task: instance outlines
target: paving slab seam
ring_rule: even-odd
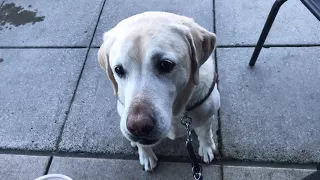
[[[63,123],[60,129],[59,133],[55,147],[55,150],[58,151],[60,142],[61,142],[62,138],[63,131],[65,126],[66,122],[67,121],[71,106],[74,100],[76,92],[78,88],[78,87],[81,77],[85,64],[86,61],[88,56],[88,53],[90,49],[91,48],[87,48],[87,50],[84,62],[82,65],[82,68],[78,77],[76,85],[74,90],[73,93],[71,100],[69,102],[68,110],[66,111],[66,115],[64,119]]]
[[[233,160],[235,161],[225,160],[221,160],[218,164],[222,165],[223,166],[236,166],[255,167],[263,167],[280,168],[284,168],[303,169],[316,169],[317,165],[316,163],[301,164],[293,163],[286,163],[268,162],[255,162],[241,161]]]
[[[88,45],[86,54],[85,59],[83,63],[82,68],[79,75],[76,85],[75,89],[74,89],[72,97],[69,103],[69,106],[63,123],[60,129],[55,148],[57,153],[59,150],[59,145],[62,140],[63,131],[71,108],[72,104],[74,101],[75,97],[79,84],[86,62],[87,61],[90,49],[90,47],[92,43],[97,29],[102,12],[103,11],[106,0],[104,0],[99,13],[96,23],[89,45]],[[53,157],[52,155],[50,156],[51,162],[50,160],[46,168],[47,172],[45,173],[47,174],[50,168],[52,161]]]
[[[212,4],[213,10],[212,9],[213,13],[212,12],[213,20],[213,32],[216,33],[216,15],[215,11],[216,13],[215,6],[215,0],[212,0]]]
[[[218,122],[218,127],[216,132],[217,136],[218,149],[219,157],[219,162],[221,162],[222,156],[223,155],[222,150],[222,139],[221,126],[222,122],[221,124],[220,114],[220,110],[218,110],[217,118],[216,119]],[[218,67],[217,54],[217,50],[215,50],[214,53],[215,66],[215,70],[218,74]],[[224,180],[224,176],[223,167],[221,164],[220,169],[220,179],[223,180]],[[217,82],[217,86],[219,90],[219,82]]]
[[[224,180],[224,166],[222,165],[220,165],[220,179],[223,180]]]
[[[0,4],[0,7],[2,7],[5,2],[5,0]]]
[[[49,171],[51,164],[52,164],[53,156],[50,156],[50,157],[47,164],[45,171],[43,175],[47,175]]]
[[[217,117],[214,119],[218,122],[217,125],[218,126],[217,129],[216,133],[217,137],[217,140],[218,146],[217,146],[219,157],[217,158],[221,159],[223,158],[222,147],[223,147],[222,144],[222,139],[221,126],[222,122],[221,124],[220,113],[220,108],[218,111]],[[215,71],[218,75],[219,73],[218,68],[217,51],[216,49],[214,52],[215,67]],[[217,87],[219,91],[219,76],[218,78]]]
[[[0,151],[0,154],[15,155],[37,156],[41,156],[60,157],[64,157],[69,158],[67,157],[81,158],[104,159],[108,159],[131,160],[137,160],[138,155],[124,155],[116,154],[94,153],[86,153],[64,152],[60,152],[38,151],[25,151],[22,150],[18,151]],[[236,166],[259,167],[264,167],[283,168],[306,169],[315,169],[320,164],[314,163],[307,163],[301,164],[295,163],[273,162],[244,161],[236,160],[214,160],[212,164],[214,165],[231,166]],[[164,162],[173,162],[188,163],[190,162],[188,157],[169,157],[159,156],[159,161]],[[47,168],[50,168],[51,163],[49,161]]]
[[[217,137],[218,148],[219,158],[222,159],[223,157],[222,146],[223,148],[222,139],[222,135],[221,131],[222,131],[221,127],[222,123],[220,117],[220,110],[219,108],[218,113],[216,118],[217,122],[218,120],[217,127],[218,125],[216,133]],[[219,74],[218,67],[218,61],[217,54],[217,50],[214,51],[215,68],[216,73]],[[217,88],[219,89],[219,78],[218,76]]]
[[[103,11],[106,0],[104,0],[99,13],[95,27],[93,32],[92,35],[86,54],[84,64],[83,62],[82,68],[79,75],[74,92],[69,104],[68,111],[66,112],[66,116],[61,128],[60,131],[56,145],[56,152],[60,151],[59,150],[59,145],[62,139],[62,136],[65,125],[68,118],[69,113],[76,94],[83,71],[89,54],[91,44],[92,44],[94,38],[99,22],[101,15]]]
[[[216,32],[216,15],[215,4],[215,0],[212,1],[213,5],[213,30],[215,34]],[[217,52],[216,48],[217,50],[217,44],[216,47],[214,51],[215,65],[215,70],[218,74],[218,65],[217,56]]]
[[[218,114],[216,120],[218,121],[218,125],[216,133],[217,137],[219,159],[223,158],[222,157],[222,142],[221,131],[221,127],[220,114],[218,110]],[[215,0],[212,1],[213,5],[213,31],[216,32],[216,21],[215,16],[216,18],[215,4]],[[215,72],[219,74],[218,69],[217,51],[217,50],[216,47],[213,53],[215,64]],[[219,88],[219,82],[217,82],[218,90]]]
[[[222,122],[221,124],[220,114],[220,110],[218,110],[217,118],[216,119],[218,122],[218,127],[216,133],[217,134],[218,152],[220,157],[218,158],[222,159],[223,158],[222,155],[223,155],[222,150],[222,139],[221,126]],[[216,17],[215,0],[212,1],[213,5],[213,29],[216,34]],[[214,52],[215,68],[215,70],[218,75],[219,73],[218,66],[217,49],[217,45]],[[221,177],[223,180],[223,172],[221,169]],[[218,80],[217,84],[218,90],[219,88],[219,82]],[[219,78],[218,79],[219,81]]]
[[[235,162],[227,161],[221,160],[223,161],[214,161],[208,166],[212,165],[227,166],[247,167],[262,167],[280,169],[284,168],[297,169],[312,169],[316,170],[317,168],[317,164],[289,164],[263,163],[264,162],[257,163],[251,162],[253,163],[243,162]],[[83,158],[102,159],[108,159],[127,160],[131,160],[136,161],[138,160],[137,157],[132,157],[132,156],[128,158],[120,158],[112,156],[113,157],[108,158],[88,157],[78,156],[74,158]],[[189,159],[187,160],[180,161],[176,161],[171,159],[163,159],[160,155],[159,159],[159,163],[163,162],[180,163],[190,163]],[[52,156],[55,157],[67,157],[65,158],[71,157],[75,157],[73,156]],[[205,164],[201,163],[205,166],[207,166],[207,164]]]

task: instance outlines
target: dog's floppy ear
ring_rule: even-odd
[[[108,35],[110,33],[108,32],[106,33],[105,33],[103,38],[104,40],[103,44],[101,46],[98,51],[98,60],[100,65],[107,73],[107,74],[113,85],[114,93],[115,96],[117,96],[118,89],[118,85],[114,77],[112,70],[110,66],[109,59],[109,51],[111,46],[113,42],[112,38]]]
[[[210,32],[199,25],[195,22],[190,19],[182,24],[186,25],[190,30],[188,34],[187,32],[187,38],[190,45],[191,51],[191,74],[193,77],[193,81],[196,86],[199,82],[199,69],[202,64],[207,60],[212,53],[215,48],[216,44],[216,36],[214,33]]]

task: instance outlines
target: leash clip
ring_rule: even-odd
[[[181,118],[181,121],[182,125],[186,126],[188,124],[189,126],[192,122],[192,118],[186,114]]]
[[[192,142],[191,132],[190,125],[192,122],[192,121],[191,117],[190,117],[185,114],[183,118],[181,120],[182,125],[184,125],[186,130],[187,136],[187,138],[186,143],[191,142]]]

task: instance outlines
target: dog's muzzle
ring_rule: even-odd
[[[128,134],[129,137],[132,141],[137,142],[144,145],[151,145],[156,143],[160,140],[156,138],[154,138],[152,133],[155,132],[156,126],[156,120],[155,120],[153,111],[151,110],[150,103],[142,102],[141,101],[138,103],[136,102],[132,104],[132,105],[129,110],[126,122],[126,126],[129,133]]]
[[[154,120],[150,115],[144,114],[140,113],[142,114],[131,114],[128,116],[126,125],[129,132],[133,135],[139,137],[144,137],[148,136],[151,133],[154,128]]]

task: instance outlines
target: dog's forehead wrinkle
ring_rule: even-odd
[[[131,33],[133,32],[126,34],[121,38],[119,38],[115,44],[115,48],[118,50],[117,53],[120,56],[125,57],[127,58],[123,58],[123,59],[135,61],[139,63],[143,62],[145,58],[146,47],[145,43],[146,45],[147,38],[146,36],[139,33]]]
[[[140,34],[136,35],[130,38],[132,43],[131,44],[130,48],[128,52],[128,57],[129,55],[130,59],[134,60],[138,62],[142,61],[144,59],[143,48],[143,42],[144,44],[143,40],[144,36],[143,38]]]
[[[119,38],[119,39],[115,41],[113,45],[110,49],[109,55],[111,63],[112,64],[119,63],[123,63],[129,59],[126,55],[130,52],[132,46],[134,45],[132,41],[128,40],[126,40],[123,38]],[[114,61],[116,62],[113,62]]]
[[[160,60],[164,58],[162,57],[166,54],[164,52],[159,50],[160,49],[152,49],[150,54],[151,58],[149,59],[154,60]]]
[[[158,47],[154,47],[156,48],[151,48],[147,54],[147,58],[153,61],[157,61],[161,60],[166,59],[176,60],[178,58],[179,54],[178,54],[171,49],[169,49]]]
[[[161,54],[161,53],[166,56],[170,56],[174,57],[179,58],[188,54],[188,45],[183,38],[174,36],[174,35],[169,34],[161,37],[155,41],[150,41],[149,40],[152,53],[156,54],[157,53]]]
[[[118,50],[116,54],[120,56],[128,56],[128,58],[122,58],[128,60],[133,60],[137,62],[142,65],[145,61],[154,60],[159,60],[163,56],[167,56],[168,59],[182,59],[186,54],[188,47],[184,40],[181,36],[177,36],[176,33],[168,31],[166,27],[161,28],[157,27],[136,27],[127,32],[123,30],[123,36],[119,37],[116,41],[114,47]]]

